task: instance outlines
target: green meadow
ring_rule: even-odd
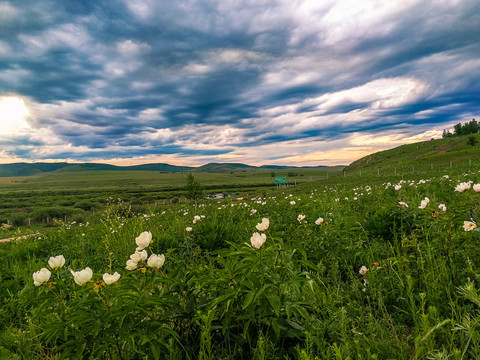
[[[480,214],[480,169],[472,165],[468,170],[453,167],[449,172],[433,172],[427,167],[409,175],[385,176],[356,176],[340,173],[328,178],[317,169],[306,169],[296,185],[275,189],[270,172],[258,173],[222,174],[226,178],[252,185],[270,182],[268,187],[240,187],[236,196],[220,200],[202,200],[197,207],[178,194],[178,201],[159,201],[153,197],[158,183],[148,184],[147,178],[160,180],[163,176],[176,180],[165,186],[180,187],[184,184],[182,174],[89,174],[71,174],[60,177],[27,178],[25,183],[13,183],[5,194],[25,195],[27,187],[35,183],[44,183],[31,194],[51,193],[57,201],[75,202],[90,191],[101,191],[134,196],[128,199],[112,196],[81,214],[76,220],[60,217],[50,224],[37,225],[34,236],[0,244],[0,302],[0,355],[8,359],[473,359],[480,358],[480,296],[478,292],[480,255],[478,223]],[[205,184],[211,179],[222,188],[227,180],[213,174],[195,174],[195,179]],[[135,201],[140,193],[130,192],[143,186],[153,195],[151,199]],[[25,226],[3,230],[4,235],[19,233]],[[62,254],[65,263],[54,259]],[[122,185],[127,179],[137,184]],[[92,187],[96,175],[100,184]]]

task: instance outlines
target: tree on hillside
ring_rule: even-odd
[[[197,202],[199,198],[201,198],[203,191],[203,186],[198,182],[194,179],[194,177],[191,172],[189,172],[186,177],[186,197],[194,201],[195,203],[195,209],[197,206]]]
[[[443,131],[442,138],[452,137],[453,135],[449,130],[445,130],[445,128]]]
[[[480,130],[480,126],[476,120],[472,119],[470,122],[466,123],[465,122],[463,126],[461,123],[454,125],[454,134],[458,136],[463,135],[478,133]]]
[[[476,137],[472,135],[472,136],[469,137],[467,141],[467,144],[473,146],[471,147],[475,147],[477,143],[477,141]]]

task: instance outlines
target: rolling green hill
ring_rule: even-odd
[[[457,136],[404,145],[391,149],[371,154],[357,160],[350,164],[345,170],[347,172],[359,172],[361,171],[365,173],[381,171],[382,172],[397,173],[437,169],[463,166],[480,165],[480,133],[471,135]],[[473,146],[468,142],[472,136],[477,143]]]
[[[274,170],[298,168],[300,167],[276,166],[263,166],[259,167],[238,163],[211,163],[203,165],[199,167],[177,166],[164,163],[145,164],[132,166],[117,166],[108,164],[94,163],[68,163],[64,162],[58,163],[39,163],[22,163],[0,164],[0,177],[19,177],[53,173],[66,173],[96,171],[144,171],[167,172],[187,172],[189,171],[203,173],[226,173],[241,172],[253,170]],[[311,169],[316,167],[307,167]],[[320,168],[325,166],[318,166]]]

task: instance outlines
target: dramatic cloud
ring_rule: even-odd
[[[250,164],[315,165],[347,164],[368,153],[407,143],[439,137],[444,129],[478,116],[480,109],[480,3],[476,0],[376,0],[220,1],[191,0],[179,2],[147,0],[125,0],[116,2],[0,0],[0,162],[43,160],[98,161],[122,164],[153,162],[194,165],[210,162],[242,162]]]

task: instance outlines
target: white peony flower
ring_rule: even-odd
[[[77,272],[70,270],[74,278],[75,283],[81,286],[85,285],[88,281],[90,281],[93,275],[93,271],[88,267],[86,268]]]
[[[188,232],[190,232],[194,229],[191,227],[186,227],[186,229],[184,229]]]
[[[400,201],[402,202],[398,202],[397,205],[408,208],[408,204],[404,203],[406,202]]]
[[[425,199],[421,201],[421,203],[419,207],[421,209],[427,208],[426,207],[429,203],[429,198],[427,197],[425,197]]]
[[[195,224],[202,219],[201,218],[201,217],[197,215],[195,215],[193,220],[193,224]]]
[[[149,246],[152,240],[152,236],[151,232],[144,231],[146,232],[142,232],[136,239],[137,249],[135,250],[139,251]]]
[[[262,222],[256,225],[257,230],[262,231],[266,231],[269,227],[269,219],[267,218],[262,218]]]
[[[464,223],[463,227],[465,231],[471,231],[477,228],[477,226],[475,222],[469,221],[464,221]]]
[[[136,263],[140,262],[141,261],[146,260],[148,256],[148,254],[145,249],[141,251],[134,251],[136,252],[131,255],[130,254],[130,259]]]
[[[292,205],[292,206],[296,204],[296,203],[293,199],[291,202],[290,200],[290,205]]]
[[[297,216],[297,220],[300,224],[305,223],[306,223],[305,218],[306,216],[302,214],[300,214]]]
[[[126,263],[126,269],[131,271],[136,269],[138,264],[138,263],[130,259]]]
[[[438,208],[443,211],[445,212],[447,210],[446,205],[442,203],[442,204],[439,205]]]
[[[37,286],[41,286],[39,285],[45,284],[49,281],[51,274],[51,273],[47,268],[43,268],[38,271],[34,273],[33,274],[34,285]]]
[[[369,269],[365,266],[363,265],[359,270],[359,274],[362,275],[366,274]]]
[[[266,240],[266,235],[262,233],[263,234],[259,234],[258,232],[255,232],[250,239],[252,247],[256,249],[262,247]]]
[[[325,220],[321,217],[319,217],[315,222],[316,225],[319,225],[323,223],[324,221]]]
[[[162,253],[161,255],[151,254],[149,258],[148,259],[147,264],[148,266],[156,269],[160,269],[164,264],[165,260],[165,257]]]
[[[63,255],[57,255],[59,256],[51,257],[49,258],[48,263],[50,267],[54,270],[56,270],[62,267],[65,263],[65,259]]]
[[[395,184],[395,188],[394,186],[395,190],[399,191],[397,190],[400,190],[402,187],[402,185],[398,184],[396,186]]]
[[[477,184],[473,185],[473,190],[476,192],[480,192],[480,184]]]
[[[467,190],[470,189],[471,185],[469,182],[464,182],[459,184],[455,187],[455,191],[462,192]]]
[[[106,285],[111,285],[117,282],[121,276],[118,272],[114,272],[116,273],[112,274],[113,275],[106,273],[103,274],[103,279]]]

